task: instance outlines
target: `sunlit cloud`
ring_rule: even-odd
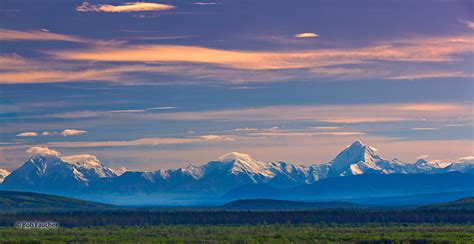
[[[464,156],[466,157],[462,157],[457,160],[461,162],[466,161],[474,161],[474,156]]]
[[[24,133],[20,133],[15,136],[22,137],[34,137],[38,136],[38,133],[34,132],[22,132]]]
[[[304,33],[295,34],[294,37],[296,38],[310,38],[319,37],[319,35],[315,33],[309,32],[306,32]]]
[[[440,104],[432,103],[419,103],[417,104],[409,104],[398,107],[399,110],[416,111],[437,111],[450,110],[454,110],[460,108],[460,105],[452,104],[446,104],[438,103]]]
[[[83,134],[88,132],[84,130],[68,129],[66,129],[64,130],[60,133],[63,136],[70,136]]]
[[[234,138],[230,136],[216,135],[201,135],[203,136],[199,136],[199,138],[205,141],[232,141],[236,140]]]
[[[59,152],[54,150],[47,147],[34,146],[27,149],[27,154],[32,155],[38,155],[47,156],[49,155],[59,157],[62,155]]]
[[[97,5],[91,4],[87,2],[83,2],[81,5],[76,8],[77,11],[84,12],[109,12],[113,13],[130,12],[154,11],[163,11],[175,9],[176,7],[172,5],[164,4],[153,3],[143,2],[127,2],[122,5],[117,5],[101,4]]]

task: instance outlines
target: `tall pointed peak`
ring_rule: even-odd
[[[351,164],[356,164],[360,162],[364,162],[371,163],[382,159],[376,154],[377,149],[369,146],[364,145],[360,140],[357,140],[338,154],[335,158],[331,163],[334,170],[339,173],[349,168]]]

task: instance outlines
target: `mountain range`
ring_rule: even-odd
[[[404,194],[409,186],[405,185],[399,191],[393,190],[399,180],[408,180],[415,185],[419,183],[416,175],[409,179],[403,176],[415,174],[442,175],[454,171],[464,173],[458,179],[471,178],[474,171],[474,161],[454,162],[445,167],[421,159],[414,163],[403,163],[396,159],[386,160],[377,154],[377,149],[365,145],[360,141],[355,141],[336,156],[332,161],[323,164],[299,165],[282,162],[264,162],[256,160],[246,154],[234,152],[222,156],[215,160],[199,166],[191,164],[185,168],[151,171],[153,172],[128,171],[124,168],[116,170],[105,166],[93,155],[78,155],[62,157],[56,154],[40,154],[34,155],[20,167],[10,173],[0,170],[1,189],[47,193],[87,198],[98,196],[132,197],[159,194],[159,200],[163,200],[165,196],[175,198],[190,199],[196,196],[209,199],[229,195],[246,187],[252,189],[268,188],[268,192],[291,189],[292,194],[283,194],[285,199],[319,198],[307,196],[316,192],[321,196],[326,191],[340,192],[323,198],[346,197],[352,191],[351,187],[356,187],[357,182],[364,182],[357,188],[364,190],[366,194],[355,194],[354,197],[366,196],[371,189],[380,189],[377,196],[388,190],[377,186],[376,181],[387,181],[394,185],[389,191],[393,194]],[[333,185],[321,188],[321,183],[334,181],[343,182],[348,179],[349,182],[335,184],[340,190],[336,191]],[[433,192],[436,187],[424,185],[427,191],[411,191],[411,194]],[[450,188],[442,187],[438,190],[450,191],[467,190],[459,187]],[[391,178],[382,177],[383,175],[395,175]],[[381,179],[371,175],[382,175]]]

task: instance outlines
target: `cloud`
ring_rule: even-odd
[[[199,136],[199,138],[205,141],[234,141],[235,139],[230,136],[214,135],[201,135],[203,136]]]
[[[298,137],[319,136],[354,136],[363,135],[367,134],[365,132],[357,131],[352,131],[330,132],[321,132],[299,131],[285,131],[283,132],[266,132],[252,133],[249,135],[253,136],[274,137]]]
[[[462,157],[457,160],[461,162],[468,161],[474,161],[474,156],[464,156],[466,157]]]
[[[152,113],[128,114],[135,119],[142,119],[178,121],[205,121],[209,120],[226,122],[227,121],[260,121],[279,122],[292,121],[323,122],[337,124],[328,126],[338,127],[339,124],[378,123],[419,121],[435,121],[443,123],[462,123],[473,120],[470,104],[441,103],[429,105],[422,103],[401,104],[395,103],[393,104],[370,104],[348,105],[314,105],[268,106],[250,108],[184,112]],[[68,117],[68,115],[63,115],[58,114],[51,115],[59,118]],[[371,111],[371,115],[367,116],[367,111]]]
[[[131,12],[154,11],[163,11],[175,9],[176,7],[172,5],[164,4],[153,3],[143,2],[127,2],[122,5],[114,5],[104,4],[94,5],[84,1],[81,5],[76,8],[77,11],[84,12],[108,12],[112,13]]]
[[[219,3],[214,2],[196,2],[193,4],[198,5],[215,5]]]
[[[27,154],[32,155],[38,155],[45,156],[50,155],[58,157],[62,156],[61,155],[59,152],[52,149],[50,149],[47,147],[34,146],[27,149]]]
[[[43,132],[40,134],[43,136],[50,136],[54,134],[54,132],[50,132],[47,131]]]
[[[374,44],[358,48],[344,48],[277,51],[231,50],[194,46],[170,45],[139,45],[116,41],[89,40],[46,32],[23,32],[6,30],[11,32],[8,38],[73,40],[90,44],[78,48],[66,50],[49,50],[42,53],[48,55],[46,60],[29,61],[14,55],[0,55],[0,61],[6,70],[2,72],[1,84],[41,83],[99,81],[129,83],[133,84],[154,82],[177,84],[226,82],[236,84],[252,82],[279,82],[293,79],[308,80],[326,79],[345,80],[370,79],[397,79],[401,80],[455,77],[473,77],[469,70],[464,69],[465,66],[454,64],[466,61],[463,55],[474,52],[474,36],[462,36],[419,38],[406,39]],[[173,80],[150,78],[157,74],[176,75],[183,79],[177,81]],[[445,70],[433,70],[430,64],[435,62],[442,63]]]
[[[452,55],[474,51],[474,38],[469,36],[452,38],[419,40],[407,40],[396,43],[352,49],[323,49],[287,52],[250,51],[240,50],[225,50],[193,46],[163,45],[132,45],[108,48],[100,47],[100,48],[69,51],[54,51],[49,53],[60,59],[106,62],[169,62],[206,63],[230,68],[254,70],[277,69],[293,69],[319,67],[335,65],[368,63],[380,61],[427,62],[444,62],[453,60]]]
[[[315,33],[307,32],[303,33],[295,34],[294,37],[296,38],[310,38],[319,37],[319,35]]]
[[[426,155],[421,155],[415,159],[418,159],[416,160],[425,159],[429,157],[429,155],[424,154]]]
[[[38,136],[38,133],[34,132],[25,132],[18,134],[15,136],[22,137],[34,137]]]
[[[395,122],[400,122],[407,121],[411,120],[407,118],[387,117],[347,117],[345,118],[324,119],[318,120],[321,122],[331,123],[342,124],[349,124],[368,123],[374,123]]]
[[[311,127],[319,130],[336,130],[341,128],[342,127],[332,126],[322,126],[318,127]]]
[[[418,73],[404,75],[400,75],[387,77],[387,79],[398,80],[416,80],[420,79],[437,78],[459,77],[466,77],[464,78],[472,77],[472,75],[461,71],[453,71],[449,72],[429,72],[417,74]]]
[[[57,41],[80,42],[85,42],[88,40],[73,36],[60,34],[52,33],[48,31],[40,30],[41,31],[36,30],[20,31],[5,29],[0,29],[0,40],[5,41],[27,41],[31,40],[38,41]]]
[[[233,130],[238,132],[241,131],[256,131],[259,129],[255,128],[250,128],[246,127],[244,128],[237,128]]]
[[[412,128],[409,130],[418,131],[432,131],[439,130],[438,128],[426,127],[415,127],[417,128]]]
[[[473,29],[474,29],[474,23],[473,21],[461,20],[460,21],[460,22],[465,24],[468,28]]]
[[[198,137],[178,138],[142,138],[134,140],[112,141],[104,141],[72,142],[50,142],[46,144],[48,145],[58,147],[74,148],[91,147],[116,147],[139,146],[155,146],[160,145],[183,144],[193,144],[214,142],[233,141],[235,140],[232,136],[220,135],[203,135]]]
[[[64,129],[66,130],[63,130],[60,134],[64,136],[70,136],[83,134],[88,132],[84,130],[68,129]]]
[[[439,111],[450,110],[454,110],[459,108],[459,106],[455,104],[446,104],[438,103],[440,104],[432,103],[419,103],[417,104],[408,104],[398,107],[399,110],[416,111],[433,111],[431,112]]]

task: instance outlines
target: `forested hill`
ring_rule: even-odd
[[[51,195],[37,193],[6,191],[0,191],[0,212],[37,212],[60,211],[82,210],[87,211],[109,210],[120,209],[116,206],[70,198]]]
[[[443,210],[454,209],[459,209],[474,210],[474,197],[467,197],[469,198],[465,198],[450,202],[435,204],[424,207],[422,208],[427,209],[439,209]]]

